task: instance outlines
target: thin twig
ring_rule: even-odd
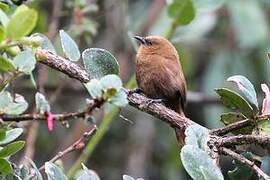
[[[235,130],[238,130],[245,127],[252,126],[256,123],[254,122],[258,123],[258,121],[269,120],[270,118],[270,116],[268,115],[261,115],[256,117],[254,118],[256,119],[244,119],[231,124],[225,127],[221,128],[214,129],[210,131],[210,134],[218,135],[221,136],[226,134]]]
[[[60,159],[67,154],[74,151],[81,149],[85,147],[85,145],[91,136],[93,136],[97,129],[97,127],[95,124],[90,130],[84,133],[82,137],[81,137],[75,142],[70,146],[68,147],[64,150],[59,152],[50,160],[48,161],[50,162],[54,162],[59,159]],[[38,169],[40,170],[38,171],[41,171],[45,169],[45,165],[44,165]]]
[[[96,108],[99,108],[104,102],[104,100],[92,100],[88,106],[84,111],[67,113],[59,114],[53,114],[54,120],[56,121],[60,121],[67,120],[71,118],[84,118],[89,114]],[[0,115],[0,119],[3,121],[13,121],[18,122],[22,121],[35,120],[47,120],[47,118],[46,114],[33,113],[33,114],[12,115],[10,115],[4,114]]]
[[[243,156],[227,148],[223,147],[219,149],[221,150],[220,151],[225,155],[227,155],[231,157],[236,160],[237,160],[246,165],[257,174],[259,178],[261,177],[266,180],[270,180],[270,176],[269,176],[260,169],[254,162],[249,160]]]
[[[246,144],[258,144],[263,145],[270,144],[270,138],[269,136],[253,135],[239,135],[237,136],[232,136],[224,137],[219,140],[221,146],[241,145]]]

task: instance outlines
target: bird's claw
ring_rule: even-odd
[[[149,99],[148,101],[147,99],[146,105],[147,107],[152,104],[155,103],[162,103],[165,101],[162,99]]]
[[[129,90],[128,95],[134,94],[135,93],[142,94],[143,92],[144,91],[140,88],[134,88],[136,89]]]

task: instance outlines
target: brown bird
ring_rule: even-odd
[[[173,110],[182,115],[184,115],[184,111],[186,102],[186,83],[185,79],[179,59],[179,56],[174,46],[166,39],[160,36],[149,36],[145,37],[135,36],[134,38],[139,41],[140,45],[137,53],[136,60],[136,78],[139,89],[141,89],[146,96],[153,99],[160,99],[164,101],[165,106]],[[182,144],[184,143],[184,134],[182,131],[176,130],[176,134],[179,142]]]

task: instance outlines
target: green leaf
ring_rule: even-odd
[[[28,103],[25,101],[24,97],[18,94],[15,94],[15,99],[13,99],[13,98],[9,92],[4,91],[0,93],[0,114],[20,114],[24,112],[27,108],[28,107]]]
[[[38,92],[37,92],[35,96],[36,107],[37,111],[41,113],[50,112],[50,107],[49,103],[46,99],[44,95]]]
[[[88,91],[92,98],[96,99],[100,99],[102,97],[103,93],[103,88],[99,80],[95,79],[91,79],[90,82],[84,84],[84,85]]]
[[[247,117],[252,118],[254,115],[253,110],[249,103],[242,97],[237,93],[230,90],[226,88],[221,88],[219,89],[215,89],[216,93],[219,94],[221,100],[224,105],[234,110],[237,110]]]
[[[11,17],[7,25],[7,36],[12,39],[16,39],[15,40],[27,35],[32,31],[35,26],[37,22],[38,17],[38,13],[33,9],[31,9],[24,5],[21,5],[16,9],[14,13]]]
[[[12,173],[13,171],[13,169],[11,165],[6,159],[0,158],[0,176],[4,176]]]
[[[78,172],[75,176],[75,179],[78,180],[100,180],[100,179],[96,172],[87,168],[83,163],[82,165],[83,169],[79,171]]]
[[[246,117],[240,113],[232,112],[228,112],[230,113],[225,113],[221,115],[220,119],[222,123],[226,126],[239,121],[242,120],[246,119]],[[233,134],[251,134],[251,133],[253,129],[253,127],[245,127],[247,128],[243,128],[238,130],[232,131]]]
[[[244,117],[241,113],[232,112],[228,112],[230,113],[225,113],[221,115],[221,120],[223,123],[223,124],[227,126],[228,125],[232,123],[239,122],[237,121],[243,120],[245,119],[245,115]]]
[[[6,144],[11,142],[18,138],[23,132],[23,129],[21,128],[13,128],[15,129],[8,130],[6,131],[6,135],[4,139],[0,141],[0,145]]]
[[[118,76],[114,74],[110,74],[108,75],[107,75],[101,78],[100,80],[101,84],[104,89],[109,89],[113,88],[117,89],[117,92],[122,86],[122,82],[119,76]]]
[[[67,58],[73,61],[78,61],[80,58],[80,52],[78,47],[74,40],[63,30],[60,30],[60,33],[61,45],[64,53]]]
[[[124,89],[123,91],[122,89],[118,91],[116,95],[108,99],[108,102],[119,107],[124,107],[128,104],[127,95],[124,91]]]
[[[0,151],[0,158],[5,158],[14,154],[23,148],[23,147],[25,143],[24,141],[18,141],[11,143],[6,146],[2,149]]]
[[[5,39],[6,33],[5,35],[5,30],[3,26],[0,26],[0,42],[1,42]]]
[[[7,3],[1,2],[0,3],[0,8],[2,11],[6,11],[9,10],[9,5]]]
[[[270,175],[270,156],[264,156],[262,160],[260,168],[264,171],[262,172],[264,172],[269,175]]]
[[[29,74],[34,70],[36,62],[35,57],[33,54],[34,53],[30,50],[25,50],[21,52],[15,57],[13,62],[15,67],[19,69],[18,70],[27,74]]]
[[[168,7],[168,13],[171,18],[173,18],[176,23],[176,24],[180,25],[184,25],[188,24],[194,19],[195,15],[195,10],[193,4],[191,0],[174,0]]]
[[[67,180],[67,178],[60,168],[58,166],[51,162],[46,162],[45,165],[45,173],[47,174],[48,180]]]
[[[0,140],[1,142],[4,138],[5,140],[6,134],[6,130],[4,129],[0,129]]]
[[[258,122],[257,123],[257,127],[255,128],[254,129],[253,135],[254,134],[265,136],[269,136],[270,134],[270,121],[267,119],[263,120],[262,120]]]
[[[30,80],[32,84],[35,88],[36,89],[37,89],[37,85],[35,80],[33,72],[32,72],[28,75],[30,76]]]
[[[228,171],[228,175],[231,180],[245,180],[250,179],[253,174],[253,170],[252,172],[249,167],[248,167],[244,164],[238,161],[235,161],[235,166],[236,166],[234,170],[230,171]],[[244,156],[248,159],[251,160],[253,155],[251,154],[253,153],[247,152],[246,153],[242,155]]]
[[[214,162],[208,154],[204,151],[195,146],[191,145],[185,145],[181,150],[181,157],[182,163],[185,169],[192,178],[198,180],[222,180],[224,179],[222,174],[219,168]]]
[[[82,60],[83,58],[84,65],[89,74],[91,78],[98,79],[99,79],[104,76],[110,74],[114,74],[118,75],[119,73],[119,66],[117,61],[113,55],[108,51],[104,49],[95,48],[91,48],[83,51],[82,56]]]
[[[7,16],[3,11],[4,10],[0,10],[0,21],[1,23],[5,28],[8,24],[9,20]]]
[[[256,92],[253,85],[246,77],[240,75],[236,75],[228,78],[227,81],[231,81],[236,83],[240,91],[245,95],[249,102],[256,106],[257,110],[258,109],[258,105]]]
[[[207,143],[209,132],[207,129],[199,125],[190,125],[192,126],[188,126],[188,127],[185,131],[186,138],[185,139],[186,144],[189,144],[206,151],[208,148]]]
[[[35,37],[36,37],[36,36],[41,38],[41,44],[40,46],[41,48],[46,50],[54,54],[56,54],[56,51],[52,43],[48,37],[43,34],[39,33],[36,33],[31,36]]]
[[[0,56],[0,71],[15,71],[16,70],[12,62],[8,59],[2,56]]]
[[[243,1],[231,0],[226,3],[228,8],[227,8],[229,12],[232,24],[232,27],[235,31],[235,35],[237,43],[238,41],[239,46],[245,48],[249,48],[256,47],[267,39],[269,35],[268,33],[269,31],[269,27],[267,18],[261,5],[259,1],[249,0],[245,0],[245,4],[241,2]]]

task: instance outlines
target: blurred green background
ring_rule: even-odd
[[[187,116],[193,120],[209,128],[213,128],[222,126],[219,120],[220,113],[226,111],[219,103],[213,88],[228,86],[225,82],[228,77],[236,74],[245,75],[254,85],[260,97],[261,91],[260,84],[270,82],[270,63],[267,57],[267,52],[270,52],[270,37],[269,33],[270,11],[270,0],[193,0],[196,13],[194,20],[188,25],[177,26],[172,32],[170,39],[177,48],[188,84],[188,97]],[[81,50],[91,47],[99,47],[109,50],[117,59],[120,65],[120,76],[124,82],[128,81],[134,72],[134,66],[136,50],[131,37],[135,35],[161,35],[165,36],[172,27],[172,20],[168,17],[167,8],[168,0],[45,0],[27,1],[28,5],[39,10],[39,20],[35,32],[45,33],[55,44],[60,49],[58,30],[63,29],[75,39]],[[134,177],[141,177],[147,179],[163,180],[190,179],[181,165],[179,154],[179,148],[173,130],[166,124],[129,106],[123,109],[118,117],[113,120],[109,130],[97,146],[86,164],[90,169],[94,169],[102,179],[121,179],[122,174],[128,174]],[[80,120],[71,121],[69,129],[57,124],[56,129],[50,134],[45,123],[20,123],[29,129],[23,138],[27,140],[28,145],[24,152],[14,160],[19,162],[22,155],[30,157],[39,165],[51,158],[60,150],[66,147],[80,137],[86,129],[90,127],[88,122]],[[52,111],[56,113],[76,111],[84,106],[88,94],[80,83],[42,65],[39,65],[34,74],[51,103]],[[33,106],[35,90],[28,78],[23,77],[13,82],[14,91],[23,95]],[[73,165],[80,152],[67,155],[63,160],[66,170]],[[94,120],[99,124],[104,113],[96,111]],[[226,172],[231,166],[229,161],[225,159],[222,170]]]

